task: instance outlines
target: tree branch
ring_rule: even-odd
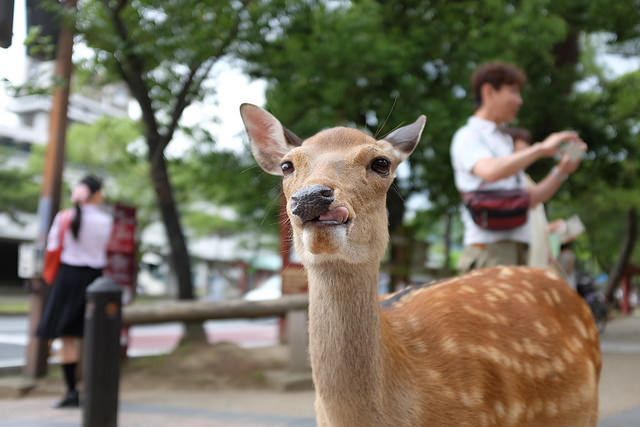
[[[631,257],[635,245],[637,234],[637,221],[636,210],[632,207],[627,212],[627,225],[623,237],[623,242],[620,249],[617,260],[609,273],[608,280],[605,289],[605,294],[607,301],[612,302],[615,298],[615,292],[617,288]]]
[[[120,16],[120,13],[129,0],[119,0],[113,9],[109,4],[108,0],[103,0],[103,4],[111,13],[116,32],[125,45],[125,49],[123,50],[124,60],[118,58],[114,55],[118,71],[127,84],[130,90],[140,106],[144,121],[147,125],[147,131],[155,137],[146,139],[151,144],[158,139],[158,126],[147,86],[142,76],[144,72],[143,62],[141,58],[134,54],[131,49],[131,41],[128,35],[128,31]]]
[[[170,123],[162,137],[159,144],[155,147],[151,157],[153,158],[163,151],[173,138],[173,135],[184,110],[191,102],[190,94],[194,92],[200,87],[209,74],[217,59],[221,57],[230,44],[237,38],[241,18],[239,13],[245,9],[252,0],[244,0],[237,14],[234,22],[228,34],[216,52],[209,56],[207,60],[191,67],[190,72],[182,86],[172,110]],[[198,78],[195,77],[202,68],[205,68]]]
[[[193,87],[198,88],[202,81],[200,78],[198,84],[193,85],[193,82],[198,71],[202,65],[201,63],[191,67],[190,72],[177,97],[172,111],[170,124],[162,136],[159,143],[155,148],[151,157],[154,158],[160,153],[162,153],[171,140],[184,110],[190,103],[190,97],[188,96]],[[208,67],[206,75],[211,67]]]

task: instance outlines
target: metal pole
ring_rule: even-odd
[[[84,360],[83,379],[84,384],[83,413],[83,427],[117,427],[118,393],[120,361],[121,304],[122,290],[111,278],[99,277],[87,289],[87,304],[85,314]]]
[[[58,43],[55,73],[56,79],[64,84],[55,88],[53,94],[49,128],[49,138],[46,150],[41,193],[38,203],[38,235],[36,239],[36,245],[39,255],[39,272],[42,268],[41,264],[48,230],[53,219],[60,206],[60,201],[67,123],[67,119],[72,63],[73,37],[70,28],[62,27]],[[25,376],[33,378],[44,377],[47,369],[48,343],[38,338],[35,334],[49,290],[40,277],[30,279],[28,287],[30,294],[29,330],[30,334],[26,350],[25,364],[23,372]],[[77,0],[69,0],[65,7],[75,7]]]

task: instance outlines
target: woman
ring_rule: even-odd
[[[67,387],[67,394],[53,407],[79,407],[79,399],[75,379],[78,357],[78,339],[83,336],[85,303],[85,293],[87,286],[102,274],[102,269],[106,264],[106,248],[112,231],[112,218],[98,207],[103,201],[101,181],[92,176],[86,176],[73,190],[71,200],[74,206],[72,212],[73,218],[62,239],[63,247],[60,258],[60,266],[56,276],[37,331],[38,336],[44,339],[52,339],[60,337],[62,341],[62,349],[60,355],[60,362]],[[58,248],[63,218],[69,211],[57,213],[48,235],[47,250],[52,250]]]

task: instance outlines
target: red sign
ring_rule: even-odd
[[[130,288],[131,294],[135,288],[137,280],[137,267],[135,235],[136,225],[136,208],[123,205],[115,205],[113,212],[114,223],[110,240],[107,246],[107,265],[104,269],[104,275],[113,279],[118,285]]]
[[[112,234],[107,247],[108,252],[127,253],[135,253],[135,239],[136,217],[136,209],[133,207],[121,205],[115,205],[113,215],[114,220]]]

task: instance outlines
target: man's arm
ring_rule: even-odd
[[[530,200],[530,207],[534,207],[540,203],[543,203],[550,199],[556,192],[567,177],[576,170],[581,160],[572,163],[568,155],[564,155],[561,160],[541,182],[527,188]]]
[[[511,154],[507,156],[491,158],[484,158],[477,161],[470,172],[487,182],[493,182],[510,177],[525,169],[535,161],[542,157],[550,157],[557,153],[557,149],[560,144],[565,141],[577,141],[584,144],[575,132],[569,131],[562,131],[550,135],[542,142],[536,143],[525,149]]]

